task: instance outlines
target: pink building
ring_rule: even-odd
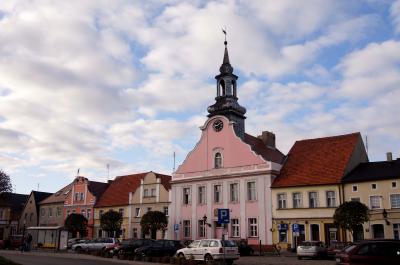
[[[229,61],[228,51],[225,43],[225,52],[219,75],[215,77],[217,81],[217,91],[216,102],[208,108],[209,116],[202,128],[201,139],[172,176],[170,216],[170,238],[183,239],[221,238],[223,233],[226,238],[237,239],[247,239],[250,244],[272,244],[271,182],[279,172],[285,156],[275,147],[275,134],[265,131],[260,136],[255,137],[245,133],[245,117],[246,109],[239,105],[237,95],[237,76],[233,74],[233,69]],[[224,227],[217,223],[217,211],[220,208],[230,209],[230,223]]]

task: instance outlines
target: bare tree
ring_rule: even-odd
[[[0,169],[0,194],[3,193],[12,192],[12,186],[10,178],[5,172]]]

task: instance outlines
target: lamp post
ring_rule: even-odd
[[[211,224],[209,223],[207,223],[207,217],[205,214],[203,217],[204,228],[204,232],[206,235],[206,230],[205,226],[207,225],[207,226],[211,227]]]

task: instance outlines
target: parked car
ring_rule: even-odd
[[[10,235],[8,239],[2,240],[0,240],[0,249],[18,249],[22,246],[23,236],[21,235]]]
[[[371,264],[396,265],[400,264],[400,240],[369,240],[367,241],[363,241],[347,247],[340,252],[336,255],[336,264],[344,265],[361,264]]]
[[[149,245],[156,240],[148,239],[134,239],[129,241],[125,241],[119,246],[117,255],[118,259],[133,259],[135,254],[135,251],[137,248]]]
[[[303,257],[314,258],[322,258],[327,257],[327,249],[321,241],[303,241],[298,245],[297,250],[297,257],[298,259],[302,259]]]
[[[79,243],[72,246],[71,249],[75,251],[80,253],[85,252],[91,252],[100,251],[104,249],[108,246],[113,245],[119,242],[119,240],[115,238],[97,238],[83,243]]]
[[[327,249],[327,256],[330,258],[335,258],[336,254],[340,252],[346,247],[353,244],[352,242],[348,242],[334,241],[336,242],[331,242],[328,248]]]
[[[117,251],[116,250],[120,248],[121,242],[118,242],[115,244],[107,246],[102,249],[100,254],[102,257],[109,258],[113,258],[117,253]]]
[[[135,255],[137,256],[144,257],[161,257],[168,256],[172,257],[177,251],[178,250],[185,247],[180,241],[176,240],[158,240],[160,241],[151,242],[149,245],[137,248],[135,251]]]
[[[175,253],[179,257],[184,258],[205,261],[206,263],[210,263],[214,260],[221,260],[225,259],[225,264],[233,264],[233,261],[239,258],[238,248],[235,242],[231,240],[209,239],[203,240],[196,240],[191,243],[188,247],[180,249]]]
[[[67,244],[67,248],[70,249],[71,249],[72,245],[78,244],[80,243],[84,243],[88,241],[88,239],[86,238],[70,238],[72,239],[68,239]]]

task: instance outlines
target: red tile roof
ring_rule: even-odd
[[[116,177],[114,181],[111,183],[107,189],[98,200],[95,207],[103,207],[112,206],[129,205],[129,193],[134,192],[140,185],[142,180],[145,176],[152,172],[146,172],[142,173],[128,175]],[[156,177],[161,179],[161,183],[168,191],[170,188],[171,176],[165,175],[160,174],[153,172],[156,176]]]
[[[351,134],[321,138],[302,140],[297,142],[293,145],[281,170],[280,175],[274,181],[271,187],[285,187],[294,186],[315,185],[334,184],[339,183],[344,175],[357,143],[362,140],[360,133],[353,133]]]

